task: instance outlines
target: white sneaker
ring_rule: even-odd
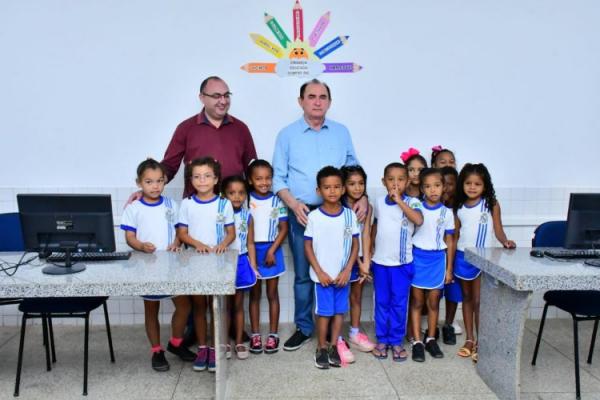
[[[463,331],[459,324],[455,321],[454,321],[452,325],[454,329],[456,335],[460,335],[464,332]]]

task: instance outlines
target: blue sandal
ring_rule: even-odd
[[[381,360],[389,358],[388,357],[388,345],[387,345],[383,343],[378,343],[372,351],[372,353],[374,357]]]
[[[392,348],[393,361],[397,362],[401,362],[406,361],[408,357],[408,353],[407,352],[402,346],[398,345],[393,345]]]

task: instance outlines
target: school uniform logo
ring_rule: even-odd
[[[225,215],[222,213],[218,213],[216,217],[216,221],[221,224],[225,222]]]
[[[165,217],[167,221],[171,224],[175,224],[176,216],[174,210],[171,208],[166,208],[165,211]]]
[[[487,224],[488,220],[488,214],[486,213],[482,213],[480,219],[480,224]]]
[[[240,224],[239,229],[240,233],[246,233],[248,230],[248,225],[246,221],[242,221]]]
[[[351,237],[352,235],[352,228],[350,226],[346,226],[344,230],[344,238],[347,239]]]
[[[270,215],[270,218],[273,219],[277,219],[279,215],[279,208],[272,208]]]

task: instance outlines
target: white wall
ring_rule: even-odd
[[[365,66],[363,71],[354,75],[320,76],[332,86],[334,100],[330,116],[350,126],[360,159],[370,175],[378,177],[384,165],[410,146],[426,149],[439,143],[455,149],[460,162],[483,161],[489,165],[497,186],[535,187],[598,186],[596,161],[600,140],[600,42],[598,38],[600,2],[589,0],[549,0],[379,1],[377,7],[365,8],[365,1],[303,0],[306,36],[320,15],[330,9],[333,18],[323,40],[339,34],[351,35],[349,44],[330,56],[330,62],[353,61]],[[248,61],[273,61],[272,57],[252,43],[247,35],[253,31],[271,37],[262,20],[264,10],[277,17],[290,35],[292,1],[198,1],[186,0],[90,1],[4,0],[0,4],[0,166],[3,172],[0,187],[118,187],[131,185],[137,163],[149,155],[160,159],[177,123],[198,111],[197,86],[206,75],[217,74],[226,79],[234,93],[232,113],[249,123],[260,155],[270,160],[276,132],[300,114],[295,99],[301,80],[249,75],[238,68]]]

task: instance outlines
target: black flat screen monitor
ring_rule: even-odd
[[[567,227],[565,242],[565,248],[578,249],[600,249],[600,193],[591,194],[589,193],[571,193],[569,205]]]
[[[42,258],[53,252],[65,252],[65,266],[54,265],[45,267],[42,272],[50,274],[65,274],[79,272],[86,268],[81,264],[71,264],[71,252],[115,252],[115,243],[111,199],[110,195],[74,194],[18,194],[17,199],[26,251],[32,251],[39,252]]]

